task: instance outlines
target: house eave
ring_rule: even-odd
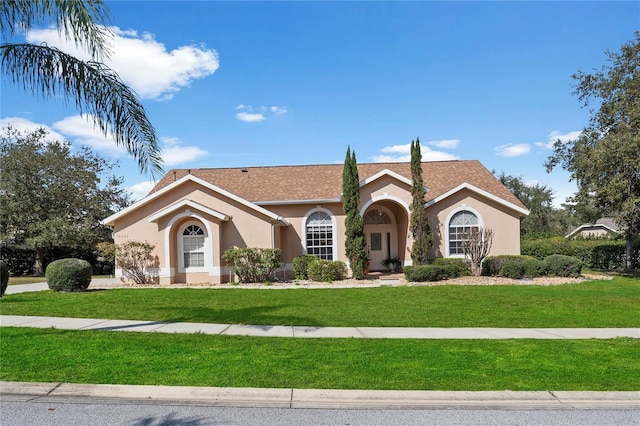
[[[200,204],[191,200],[185,199],[171,205],[149,216],[147,219],[150,222],[156,222],[162,218],[178,210],[182,209],[186,207],[203,212],[221,221],[229,221],[231,217],[230,216],[207,207]]]
[[[466,189],[476,193],[506,207],[515,211],[524,216],[529,216],[530,211],[491,193],[466,182],[464,182],[456,187],[425,203],[425,207],[429,207],[449,197],[462,190]]]
[[[121,218],[151,202],[157,199],[177,187],[189,181],[196,183],[206,188],[231,199],[264,215],[271,219],[272,221],[287,226],[291,225],[284,218],[260,206],[219,187],[203,180],[193,175],[189,174],[149,195],[128,207],[102,220],[100,224],[113,226],[116,221]]]

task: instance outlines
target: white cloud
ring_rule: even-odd
[[[91,116],[79,115],[73,115],[53,123],[53,128],[68,136],[71,141],[78,144],[85,145],[100,151],[107,152],[112,156],[122,156],[126,154],[126,148],[117,145],[112,135],[109,131],[106,136],[100,129],[94,126]]]
[[[166,137],[161,139],[163,143],[162,156],[165,166],[172,166],[197,160],[210,154],[208,152],[196,146],[183,146],[181,141],[177,138],[173,137]]]
[[[405,144],[403,145],[394,145],[385,147],[381,149],[381,154],[370,157],[371,161],[378,163],[379,162],[409,162],[411,158],[410,153],[410,144]],[[431,150],[430,148],[421,145],[422,161],[428,162],[429,161],[446,161],[459,159],[457,156],[444,152]]]
[[[132,193],[132,197],[135,202],[145,197],[154,187],[154,183],[150,181],[144,181],[133,185],[127,188],[128,191]]]
[[[270,111],[277,115],[283,115],[287,113],[288,112],[286,108],[284,107],[272,106],[268,109],[270,109]]]
[[[560,131],[554,130],[548,136],[548,142],[535,142],[536,146],[543,148],[552,149],[555,142],[559,140],[564,143],[578,138],[582,132],[580,131],[571,131],[567,133],[561,133]]]
[[[503,157],[516,157],[528,154],[530,152],[531,146],[528,144],[508,144],[495,147],[496,155]]]
[[[265,118],[264,114],[260,113],[253,113],[241,112],[236,114],[236,118],[241,121],[246,122],[260,122],[265,120]]]
[[[3,128],[9,126],[24,133],[29,133],[34,131],[40,128],[44,128],[48,134],[47,138],[53,140],[63,141],[67,139],[64,136],[57,132],[47,125],[36,123],[27,119],[19,117],[5,117],[0,119],[0,128]]]
[[[461,141],[457,139],[445,139],[441,140],[431,141],[427,142],[428,145],[432,145],[440,148],[451,149],[455,149],[459,145]]]
[[[245,122],[260,122],[268,119],[269,114],[279,116],[286,114],[288,111],[286,107],[272,106],[268,107],[264,106],[255,107],[250,105],[240,104],[235,107],[236,110],[243,110],[234,116],[239,120]],[[262,111],[260,112],[253,112],[255,111]]]
[[[143,98],[148,98],[160,100],[170,99],[173,95],[184,87],[188,87],[193,80],[203,78],[212,74],[219,68],[218,54],[215,50],[193,45],[178,47],[168,52],[165,45],[156,41],[153,34],[147,33],[140,35],[134,30],[122,30],[117,27],[110,27],[114,34],[111,40],[110,57],[104,59],[104,63],[117,72],[124,82],[134,89]],[[89,55],[74,44],[60,37],[55,29],[30,31],[26,36],[27,41],[34,44],[43,43],[57,47],[66,52],[83,59],[89,59]]]

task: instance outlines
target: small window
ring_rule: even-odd
[[[479,223],[477,216],[469,211],[460,211],[453,216],[450,221],[448,230],[449,232],[449,255],[463,255],[464,252],[462,244],[468,233],[472,228],[478,228]]]
[[[184,266],[185,268],[194,267],[204,267],[204,247],[205,235],[203,229],[196,225],[188,225],[183,232],[183,252]]]
[[[311,214],[308,218],[306,224],[306,244],[307,254],[315,255],[321,259],[329,260],[333,260],[333,227],[331,217],[325,212],[318,211]]]

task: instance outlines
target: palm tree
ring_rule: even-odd
[[[0,31],[5,41],[20,32],[25,32],[37,26],[55,22],[59,34],[90,52],[92,60],[83,61],[52,46],[23,43],[1,43],[0,48],[1,73],[8,75],[10,81],[37,96],[50,97],[61,95],[66,103],[73,102],[82,114],[87,114],[106,136],[109,131],[114,135],[116,144],[124,147],[137,160],[140,171],[157,178],[162,172],[162,158],[157,135],[140,100],[134,91],[125,85],[116,73],[100,61],[109,56],[107,40],[110,34],[107,24],[110,19],[110,12],[102,0],[1,0],[0,5]]]

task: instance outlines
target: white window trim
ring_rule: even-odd
[[[338,235],[337,230],[337,223],[336,219],[334,215],[330,210],[323,208],[314,208],[306,213],[302,220],[302,236],[301,240],[303,248],[303,253],[307,255],[307,240],[306,236],[307,224],[308,218],[313,214],[317,212],[322,212],[327,214],[331,219],[332,231],[333,235],[332,254],[332,260],[337,260]]]
[[[475,209],[466,205],[462,205],[451,211],[448,215],[445,222],[445,243],[446,257],[457,258],[464,258],[464,254],[450,254],[450,237],[449,233],[450,223],[454,215],[462,211],[468,211],[472,213],[477,217],[478,221],[478,227],[480,228],[484,227],[484,223],[482,217],[479,212]]]
[[[174,216],[169,222],[165,232],[165,261],[168,266],[170,263],[171,231],[176,222],[187,217],[191,219],[181,224],[175,237],[177,240],[177,269],[179,273],[192,272],[208,272],[212,276],[214,272],[213,265],[212,243],[211,239],[213,235],[211,227],[208,221],[202,216],[195,212],[187,211]],[[203,228],[205,232],[205,252],[204,267],[192,267],[185,269],[184,264],[183,252],[182,233],[186,227],[191,224],[195,224]]]
[[[211,258],[212,260],[210,232],[204,225],[202,222],[195,220],[189,220],[181,224],[176,235],[178,239],[177,243],[178,261],[178,271],[182,273],[185,272],[189,273],[192,272],[208,272],[210,268]],[[185,267],[184,262],[184,242],[183,233],[186,228],[191,225],[195,225],[201,228],[205,234],[204,237],[204,265],[200,267]]]

